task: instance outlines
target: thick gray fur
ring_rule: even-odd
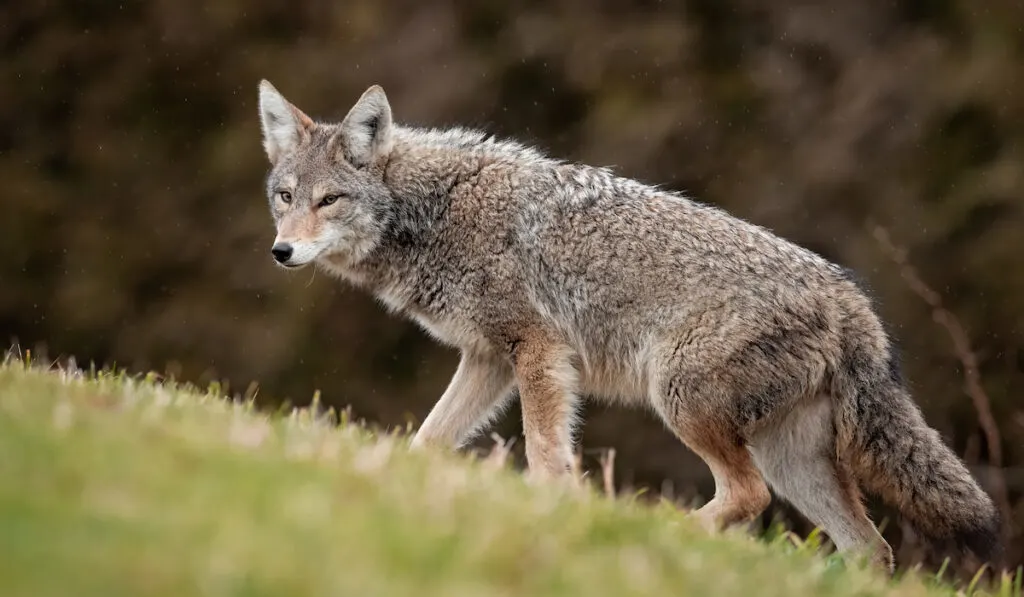
[[[314,263],[376,296],[393,311],[412,318],[438,340],[461,351],[462,359],[451,383],[417,433],[412,445],[459,446],[485,425],[518,388],[521,397],[528,462],[533,475],[561,476],[572,467],[572,429],[580,395],[654,409],[672,431],[708,464],[716,481],[716,496],[696,514],[710,528],[742,522],[760,514],[770,500],[767,484],[823,529],[842,550],[862,552],[891,569],[892,553],[863,510],[861,488],[883,496],[930,538],[970,549],[984,558],[995,548],[998,523],[993,503],[935,431],[928,426],[900,381],[895,350],[870,302],[843,268],[762,228],[672,192],[621,177],[608,170],[551,159],[532,148],[467,129],[429,130],[396,125],[382,88],[370,87],[341,124],[315,123],[263,81],[259,94],[265,147],[272,164],[266,187],[278,233],[276,241],[293,249],[287,268]]]

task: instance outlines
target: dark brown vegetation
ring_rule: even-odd
[[[239,391],[259,379],[259,394],[306,402],[318,388],[328,404],[352,404],[355,414],[391,426],[421,419],[446,383],[456,361],[410,324],[388,317],[373,301],[308,270],[292,275],[275,268],[268,254],[272,231],[261,188],[266,162],[257,137],[256,84],[264,76],[316,117],[337,119],[372,82],[385,85],[399,121],[428,125],[469,124],[539,144],[554,154],[601,165],[711,201],[855,269],[865,278],[903,347],[907,377],[929,420],[964,455],[984,485],[1010,511],[1008,564],[1024,561],[1024,269],[1018,262],[1024,251],[1024,10],[1017,1],[919,0],[817,3],[708,0],[649,2],[424,2],[417,0],[148,2],[64,1],[5,3],[0,10],[0,255],[0,334],[29,346],[45,341],[50,352],[137,369],[156,369],[198,382],[227,379]],[[688,499],[711,488],[706,470],[649,416],[595,408],[586,417],[584,465],[598,467],[598,448],[616,446],[616,480]],[[886,529],[905,563],[917,557],[913,543],[892,523]],[[908,281],[894,254],[913,264],[930,294]],[[867,220],[883,225],[904,253],[879,243]],[[514,411],[497,430],[505,437],[517,433]]]

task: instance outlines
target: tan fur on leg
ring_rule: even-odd
[[[521,398],[527,458],[532,478],[542,478],[560,477],[571,471],[573,462],[571,428],[575,414],[577,383],[577,374],[571,363],[572,353],[567,347],[550,336],[538,333],[523,341],[515,356],[515,370]]]

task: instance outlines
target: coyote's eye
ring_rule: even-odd
[[[280,201],[286,204],[290,204],[292,201],[292,197],[289,191],[278,191],[278,197]]]
[[[323,197],[320,201],[318,205],[321,207],[327,206],[332,204],[339,200],[341,196],[337,194],[330,194],[332,195],[327,195]]]

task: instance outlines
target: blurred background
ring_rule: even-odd
[[[1024,7],[1015,0],[873,0],[819,3],[793,0],[540,1],[286,0],[48,1],[3,3],[0,12],[0,335],[3,342],[135,371],[155,370],[201,384],[219,380],[269,406],[307,403],[318,389],[324,402],[389,428],[420,422],[453,373],[457,354],[438,347],[412,324],[389,316],[371,299],[311,270],[289,273],[274,266],[268,251],[274,234],[262,189],[267,164],[259,138],[256,83],[266,77],[304,111],[321,119],[340,119],[367,85],[383,84],[399,122],[428,126],[472,125],[539,145],[551,154],[599,165],[715,203],[860,272],[902,345],[907,377],[928,419],[967,461],[1007,514],[1008,564],[1024,560],[1024,198]],[[594,468],[603,450],[614,447],[616,480],[625,491],[641,489],[684,502],[709,498],[713,487],[705,467],[647,414],[591,407],[582,432],[584,466]],[[962,326],[971,351],[958,351],[948,331],[875,234],[880,225]],[[891,519],[884,530],[905,563],[921,556],[913,536]],[[512,409],[495,430],[505,438],[519,434],[518,410]],[[807,523],[778,506],[764,521],[785,520],[806,533]],[[965,392],[975,360],[980,385]]]

